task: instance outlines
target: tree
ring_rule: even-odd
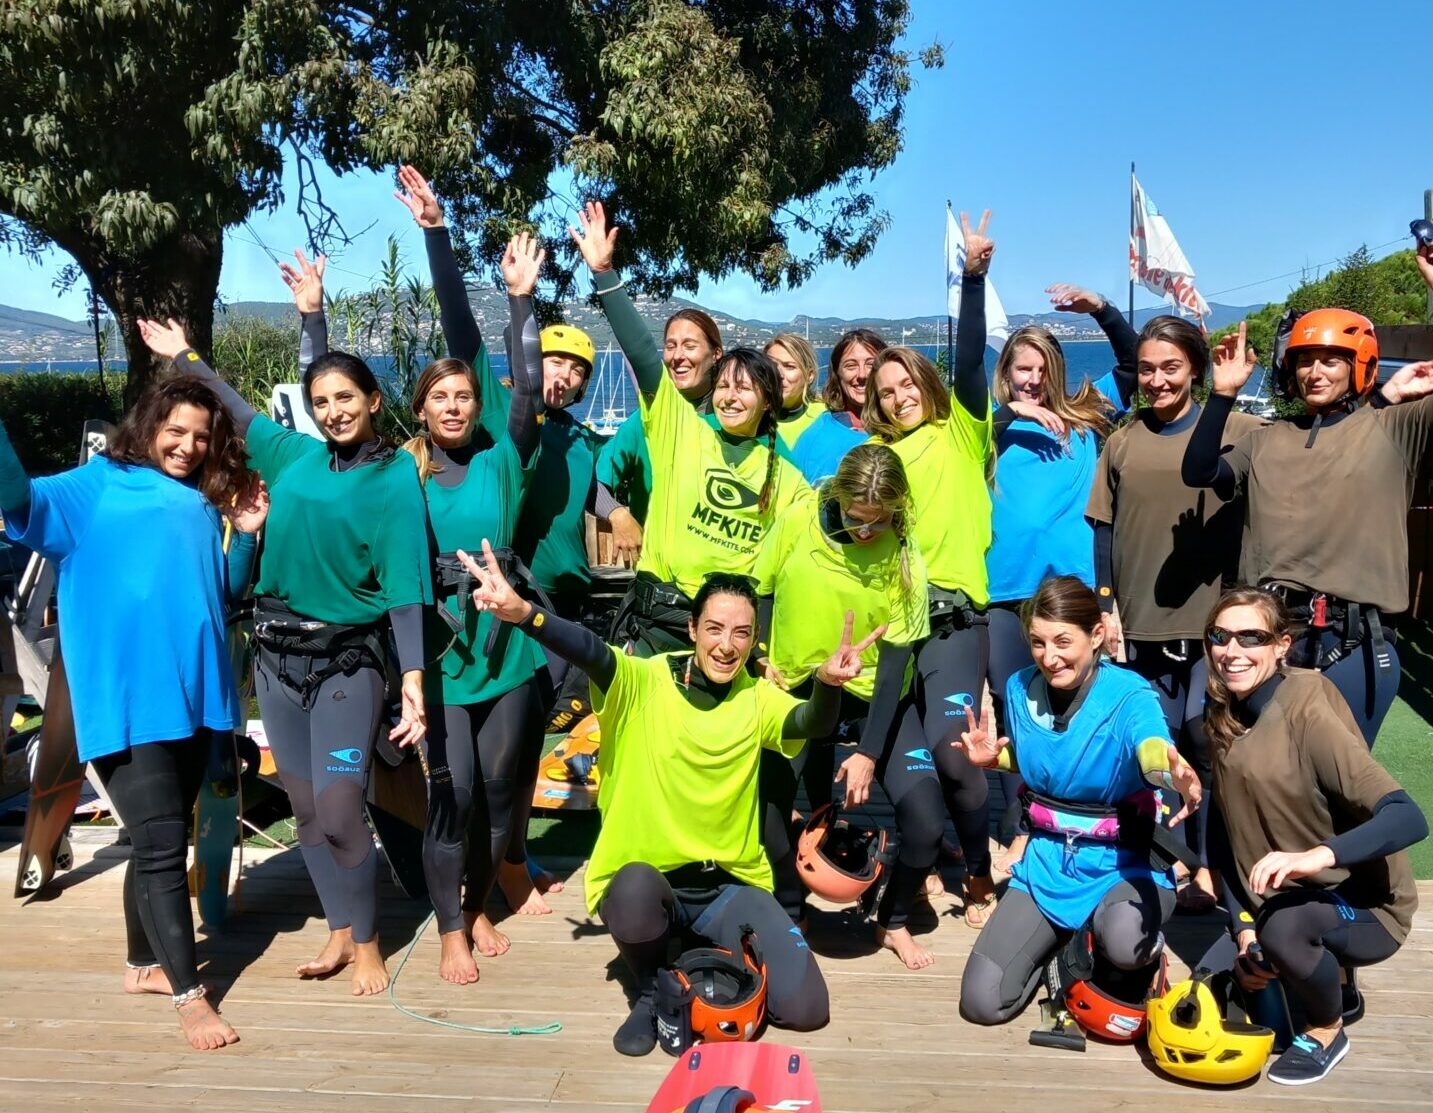
[[[621,215],[633,281],[657,293],[694,286],[701,274],[752,273],[766,289],[802,282],[822,260],[857,261],[868,253],[888,221],[861,184],[896,156],[913,58],[896,45],[908,22],[907,0],[432,0],[416,6],[364,0],[28,0],[0,11],[0,217],[0,242],[33,254],[52,244],[66,250],[113,310],[130,358],[130,399],[156,370],[134,325],[139,316],[177,316],[201,351],[209,351],[224,231],[281,202],[285,158],[295,168],[312,249],[343,234],[336,214],[324,204],[313,169],[321,161],[338,173],[416,160],[450,200],[450,213],[482,258],[491,258],[516,225],[536,224],[554,236],[577,196],[603,194]],[[559,286],[570,288],[571,253],[550,252]],[[941,65],[940,47],[931,46],[919,63]]]

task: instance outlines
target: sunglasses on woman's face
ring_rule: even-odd
[[[1223,647],[1236,640],[1242,648],[1264,647],[1273,643],[1275,636],[1270,630],[1252,630],[1232,631],[1216,626],[1207,630],[1206,637],[1211,644]]]
[[[888,518],[873,522],[869,522],[853,517],[842,509],[840,516],[843,527],[850,532],[870,536],[882,533],[891,528],[892,520]]]

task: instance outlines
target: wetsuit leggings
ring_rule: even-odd
[[[92,763],[130,838],[132,849],[124,880],[123,901],[127,941],[127,962],[131,967],[161,966],[176,996],[198,987],[193,917],[187,881],[188,826],[207,763],[211,742],[210,731],[203,730],[182,741],[147,743],[97,759]]]
[[[327,664],[328,658],[287,655],[282,662],[271,651],[261,648],[257,657],[256,692],[267,738],[296,820],[300,849],[332,932],[350,927],[355,943],[369,943],[376,935],[377,854],[364,814],[367,769],[384,707],[385,678],[379,669],[365,663],[351,673],[331,675],[318,686],[307,710],[295,683]]]
[[[687,888],[679,882],[692,880],[693,866],[677,871],[678,887],[651,865],[639,862],[626,865],[611,879],[598,911],[635,979],[639,996],[653,994],[658,971],[667,964],[671,941],[691,938],[738,952],[744,925],[754,928],[767,965],[767,1012],[772,1025],[804,1032],[825,1026],[829,1018],[828,990],[812,951],[769,891],[735,882],[719,869],[709,887]]]
[[[1292,1004],[1298,1006],[1310,1027],[1328,1027],[1342,1016],[1341,968],[1372,965],[1390,958],[1401,946],[1371,911],[1350,905],[1334,893],[1324,890],[1299,890],[1277,894],[1261,906],[1254,923],[1259,944],[1279,972],[1281,983]]]
[[[463,911],[481,912],[496,875],[496,868],[508,848],[519,811],[516,805],[521,792],[531,801],[531,789],[522,780],[531,753],[540,753],[542,739],[541,704],[536,676],[508,692],[479,703],[429,706],[427,733],[423,745],[429,773],[427,825],[423,845],[423,869],[441,933],[463,930]],[[474,791],[481,780],[482,792]]]
[[[1024,1009],[1040,984],[1046,962],[1071,933],[1054,925],[1043,913],[1028,890],[1010,888],[976,940],[962,975],[959,1007],[961,1016],[972,1023],[991,1025],[1005,1023]],[[1136,970],[1158,958],[1163,944],[1161,927],[1173,912],[1175,893],[1147,879],[1118,881],[1099,902],[1093,914],[1094,943],[1113,966],[1125,970]]]
[[[1395,642],[1395,634],[1391,627],[1384,627],[1389,665],[1380,669],[1375,658],[1372,640],[1367,635],[1353,651],[1321,671],[1343,695],[1371,750],[1381,725],[1397,694],[1400,677],[1400,661]],[[1338,644],[1340,639],[1330,631],[1324,631],[1316,642],[1308,632],[1295,637],[1287,662],[1297,667],[1316,667],[1315,663],[1321,655]]]
[[[1208,865],[1207,836],[1209,809],[1212,799],[1212,763],[1203,724],[1205,698],[1207,690],[1207,664],[1200,644],[1192,639],[1186,643],[1185,659],[1181,660],[1165,652],[1166,643],[1126,640],[1126,666],[1150,682],[1156,691],[1169,730],[1179,752],[1198,774],[1203,791],[1200,807],[1184,823],[1185,840],[1190,849],[1198,853],[1201,864]]]
[[[982,614],[972,626],[934,622],[937,632],[918,647],[916,657],[917,701],[923,725],[925,741],[934,758],[948,810],[963,850],[968,877],[989,877],[991,869],[988,786],[984,770],[976,767],[950,742],[966,727],[965,707],[973,707],[979,715],[989,656],[989,633]]]

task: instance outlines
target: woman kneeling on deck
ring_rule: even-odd
[[[637,997],[630,1015],[614,1034],[614,1047],[625,1055],[645,1055],[655,1047],[655,992],[658,972],[667,965],[673,936],[692,936],[739,952],[745,924],[756,930],[768,962],[767,1011],[774,1025],[807,1031],[823,1026],[830,1015],[827,988],[813,956],[772,893],[772,873],[763,844],[757,775],[763,747],[792,756],[811,737],[827,737],[836,725],[842,686],[861,672],[860,655],[884,633],[884,626],[852,645],[850,612],[837,651],[817,670],[811,698],[805,703],[764,679],[751,678],[745,668],[756,638],[757,600],[749,579],[724,573],[709,575],[695,596],[690,629],[694,650],[641,659],[616,651],[588,631],[518,597],[501,573],[486,541],[483,566],[464,553],[459,554],[478,585],[472,594],[476,607],[510,623],[588,674],[602,731],[599,802],[603,823],[585,875],[588,913],[602,916],[636,981]]]
[[[1011,676],[1004,705],[1011,738],[991,737],[988,712],[978,722],[967,707],[968,729],[955,744],[978,766],[1021,773],[1032,836],[1002,901],[976,941],[962,977],[960,1012],[966,1019],[979,1024],[1002,1024],[1019,1013],[1033,994],[1056,947],[1088,926],[1099,963],[1130,974],[1153,966],[1162,956],[1162,925],[1175,908],[1173,871],[1150,860],[1158,802],[1152,789],[1172,789],[1184,798],[1174,824],[1197,808],[1201,795],[1198,777],[1173,746],[1157,697],[1147,681],[1103,658],[1103,618],[1094,593],[1074,576],[1047,578],[1022,615],[1035,664]],[[1118,817],[1119,833],[1115,838],[1101,812]],[[1089,837],[1070,832],[1089,824]]]

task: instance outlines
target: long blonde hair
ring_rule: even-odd
[[[414,418],[421,418],[426,396],[441,379],[457,373],[466,377],[473,392],[476,406],[475,421],[483,402],[476,376],[470,364],[457,358],[445,357],[432,362],[424,369],[415,385],[411,407]],[[431,434],[425,423],[421,432],[408,440],[402,447],[414,457],[421,482],[426,483],[427,479],[441,472],[442,468],[433,461]]]
[[[822,484],[819,495],[822,501],[834,498],[845,508],[860,502],[891,514],[893,531],[899,544],[899,563],[902,585],[907,595],[913,590],[907,530],[911,507],[911,496],[908,480],[899,456],[887,446],[867,443],[852,448],[842,459],[835,474]]]
[[[1218,616],[1226,610],[1238,606],[1249,606],[1257,610],[1277,640],[1291,634],[1292,618],[1284,602],[1278,595],[1266,590],[1247,586],[1237,586],[1223,593],[1211,610],[1205,624],[1204,652],[1208,671],[1204,726],[1211,754],[1222,754],[1245,729],[1232,710],[1233,695],[1214,667],[1208,633],[1217,623]],[[1285,666],[1281,660],[1278,671],[1283,674]]]
[[[878,353],[874,369],[868,382],[865,402],[861,416],[864,427],[871,434],[890,444],[901,439],[909,433],[885,415],[880,405],[877,378],[883,365],[894,362],[905,369],[918,389],[928,421],[945,422],[951,415],[951,398],[947,387],[934,364],[917,350],[907,347],[889,347]]]
[[[787,332],[775,335],[763,348],[763,353],[769,356],[772,348],[780,345],[793,357],[807,381],[803,394],[803,402],[813,403],[821,399],[821,394],[816,385],[817,365],[815,350],[808,340],[796,334]]]
[[[1103,438],[1111,431],[1113,406],[1088,380],[1073,397],[1067,393],[1066,363],[1061,346],[1053,334],[1041,326],[1026,325],[1011,335],[1000,352],[994,372],[993,393],[997,405],[1004,405],[1016,399],[1011,380],[1011,369],[1017,349],[1022,346],[1033,348],[1043,359],[1044,369],[1042,382],[1044,394],[1043,406],[1064,420],[1067,426]]]

